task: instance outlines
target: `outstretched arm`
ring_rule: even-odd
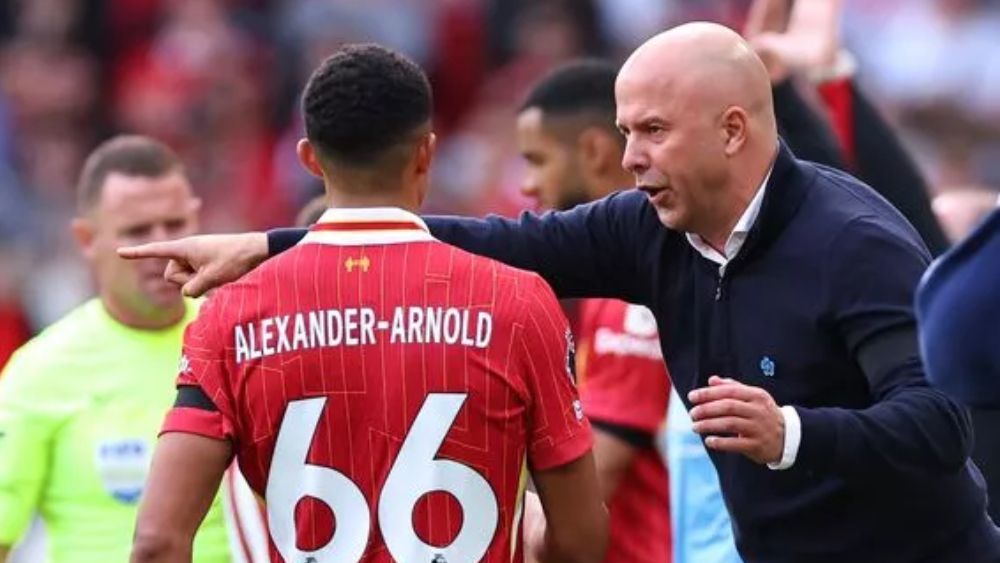
[[[516,267],[537,272],[562,296],[613,297],[636,303],[648,302],[651,281],[641,257],[647,250],[648,241],[642,235],[664,228],[640,191],[615,193],[604,199],[563,212],[551,212],[540,216],[526,212],[516,221],[493,216],[485,219],[450,217],[431,217],[426,220],[434,237],[471,252],[499,260]],[[165,258],[170,260],[165,277],[180,286],[186,295],[198,296],[213,288],[237,279],[272,255],[294,246],[306,233],[306,229],[282,229],[268,233],[198,236],[118,250],[121,256],[128,259]]]
[[[664,228],[641,192],[633,190],[613,194],[603,199],[562,212],[548,212],[541,216],[526,211],[516,220],[492,216],[482,219],[447,217],[428,217],[427,222],[435,237],[470,252],[495,259],[515,267],[536,272],[544,278],[560,298],[579,297],[611,297],[634,303],[647,303],[651,290],[651,277],[642,262],[652,238],[645,235]]]
[[[542,215],[524,211],[516,221],[493,215],[482,219],[448,216],[433,216],[424,218],[433,235],[442,241],[473,253],[495,259],[515,267],[539,273],[553,288],[560,298],[577,297],[615,297],[631,302],[640,302],[649,289],[641,282],[649,280],[648,276],[637,275],[641,270],[639,259],[642,238],[635,235],[644,230],[663,228],[641,191],[618,192],[600,200],[565,211],[548,212]],[[307,231],[303,229],[276,229],[267,234],[269,251],[273,255],[284,251],[298,243]],[[258,242],[254,252],[259,253],[262,248]]]

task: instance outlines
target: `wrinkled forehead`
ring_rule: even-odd
[[[618,119],[631,121],[641,119],[646,115],[654,113],[670,121],[680,121],[687,117],[694,117],[711,114],[721,107],[733,102],[727,92],[731,92],[733,78],[718,63],[685,60],[677,57],[672,57],[657,64],[626,66],[618,75],[615,91]]]
[[[632,122],[640,119],[649,114],[667,115],[674,112],[679,101],[678,82],[676,78],[657,71],[641,72],[627,69],[623,69],[615,83],[616,117],[619,122]]]

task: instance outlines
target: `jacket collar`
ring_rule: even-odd
[[[803,167],[785,143],[780,139],[778,150],[769,179],[766,183],[766,189],[757,219],[750,229],[742,251],[732,262],[741,262],[746,260],[769,247],[779,236],[797,213],[811,186],[816,171]]]

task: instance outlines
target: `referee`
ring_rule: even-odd
[[[115,256],[115,246],[182,236],[196,232],[198,203],[175,155],[162,144],[141,136],[116,137],[97,148],[88,159],[78,184],[79,216],[73,223],[73,232],[94,272],[100,295],[70,312],[16,352],[0,378],[0,562],[23,535],[34,513],[40,512],[45,523],[49,561],[56,563],[102,563],[128,560],[138,503],[157,432],[175,394],[173,389],[184,326],[196,316],[197,307],[161,279],[162,263],[151,261],[128,263]],[[217,498],[201,529],[194,561],[201,563],[228,563],[231,559],[221,500]]]

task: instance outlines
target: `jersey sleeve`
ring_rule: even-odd
[[[11,546],[23,536],[38,505],[48,475],[53,437],[61,422],[60,410],[50,398],[52,393],[46,392],[45,371],[34,366],[35,358],[23,350],[15,353],[0,379],[0,545]]]
[[[526,386],[530,394],[528,434],[528,459],[531,470],[545,470],[572,462],[585,454],[592,446],[592,436],[589,423],[584,416],[575,386],[575,353],[571,333],[564,315],[551,289],[538,276],[532,276],[533,287],[528,293],[524,316],[521,347],[526,368]]]
[[[226,332],[220,321],[219,311],[222,307],[219,301],[225,297],[219,293],[208,300],[202,307],[196,320],[188,326],[185,332],[177,380],[177,397],[174,405],[167,415],[160,433],[175,432],[190,433],[221,440],[235,441],[235,430],[231,397],[227,384],[228,380],[224,341],[223,336]]]

